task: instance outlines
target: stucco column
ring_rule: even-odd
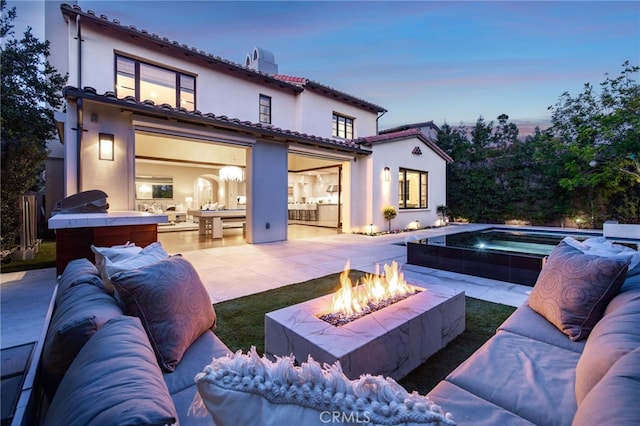
[[[247,171],[246,175],[247,181],[247,231],[246,238],[248,243],[261,243],[287,240],[288,208],[287,203],[288,163],[287,146],[283,144],[273,143],[258,140],[252,148],[247,150]]]

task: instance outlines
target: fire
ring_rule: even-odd
[[[348,260],[340,277],[341,288],[333,295],[331,310],[334,314],[340,314],[346,316],[357,316],[372,306],[378,305],[387,300],[401,298],[414,293],[418,290],[406,282],[402,273],[399,272],[398,264],[394,261],[391,265],[385,264],[384,267],[385,274],[381,276],[378,272],[378,267],[376,264],[376,274],[365,276],[354,286],[349,276],[350,263]]]

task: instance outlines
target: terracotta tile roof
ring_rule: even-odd
[[[361,138],[365,143],[372,144],[378,142],[380,142],[414,136],[423,135],[419,128],[412,128],[391,133],[386,133],[367,137]]]
[[[282,74],[273,75],[273,77],[281,81],[297,85],[307,89],[319,92],[329,97],[337,97],[344,101],[351,103],[359,107],[367,109],[373,112],[380,113],[388,111],[385,108],[331,87],[303,77],[290,76]]]
[[[395,132],[382,134],[361,138],[356,141],[366,146],[370,146],[374,144],[412,138],[414,137],[419,139],[432,150],[447,162],[452,163],[453,159],[441,148],[433,141],[421,132],[420,128],[409,128],[411,129],[402,130]],[[413,151],[415,152],[415,147]]]
[[[245,121],[235,118],[198,111],[188,111],[184,108],[175,108],[167,104],[157,105],[149,100],[141,102],[130,96],[123,98],[118,98],[114,92],[108,91],[101,95],[93,87],[77,88],[68,86],[63,89],[63,96],[67,99],[75,99],[79,98],[112,105],[131,110],[136,112],[179,119],[186,122],[209,125],[217,128],[251,134],[264,139],[277,140],[288,143],[296,143],[360,154],[370,155],[372,151],[362,148],[360,143],[354,140],[330,139],[264,124]]]
[[[378,131],[380,134],[389,133],[393,133],[398,131],[416,128],[431,127],[439,131],[439,127],[431,120],[429,121],[416,123],[406,124]]]
[[[308,79],[301,77],[290,76],[281,74],[278,74],[273,76],[274,78],[287,82],[299,85],[303,85],[307,83]]]

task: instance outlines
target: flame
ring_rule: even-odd
[[[354,285],[349,277],[350,263],[348,260],[344,269],[340,276],[340,289],[334,293],[332,301],[331,311],[335,313],[341,313],[348,316],[357,315],[367,308],[368,304],[376,304],[388,299],[413,293],[417,290],[405,281],[403,274],[399,272],[399,268],[397,262],[393,261],[391,265],[385,264],[384,267],[385,274],[381,276],[378,272],[378,265],[376,265],[376,271],[375,275],[367,275]]]

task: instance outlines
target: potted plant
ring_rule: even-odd
[[[389,232],[391,232],[391,220],[395,218],[397,215],[397,211],[395,207],[391,206],[385,206],[383,210],[383,214],[385,219],[389,222]]]
[[[441,222],[443,225],[447,223],[448,221],[447,217],[448,213],[448,207],[445,205],[440,205],[438,206],[437,207],[437,211],[438,213],[441,217]]]

